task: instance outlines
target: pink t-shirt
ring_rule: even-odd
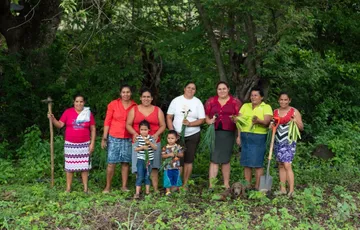
[[[70,108],[66,110],[65,110],[61,117],[59,121],[63,122],[64,123],[66,128],[65,131],[65,140],[71,142],[75,143],[79,143],[86,142],[90,140],[90,127],[91,125],[95,125],[95,121],[92,113],[91,113],[89,122],[85,122],[78,124],[76,123],[76,119],[78,115],[78,114],[75,109],[76,108]]]

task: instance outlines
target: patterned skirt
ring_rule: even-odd
[[[65,166],[65,170],[66,172],[70,172],[87,171],[91,169],[89,148],[90,142],[90,141],[85,142],[81,143],[74,143],[66,141],[65,142],[64,146]]]
[[[280,124],[277,129],[276,134],[276,136],[274,146],[274,151],[276,158],[277,162],[288,163],[292,163],[296,150],[296,142],[289,143],[288,133],[289,131],[289,123],[285,124]]]
[[[281,142],[277,142],[277,140],[274,144],[274,150],[276,157],[277,162],[288,163],[292,163],[293,160],[295,155],[296,149],[296,142],[294,141],[290,144],[288,140]]]

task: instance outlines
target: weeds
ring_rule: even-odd
[[[359,228],[360,182],[359,175],[359,166],[346,162],[335,164],[314,159],[306,155],[308,148],[300,145],[298,150],[299,155],[293,165],[295,173],[296,196],[292,199],[285,196],[274,197],[255,191],[248,191],[246,197],[236,200],[217,201],[216,196],[223,191],[221,175],[211,181],[214,186],[214,193],[208,192],[208,153],[199,154],[194,165],[194,174],[188,184],[189,191],[182,190],[177,193],[172,193],[172,197],[165,197],[163,193],[147,196],[142,200],[136,202],[131,199],[133,193],[125,193],[120,191],[120,182],[116,179],[113,184],[113,191],[109,194],[102,194],[106,176],[105,153],[98,147],[94,153],[93,158],[94,170],[90,171],[89,187],[93,194],[85,195],[82,191],[82,185],[74,177],[73,192],[69,194],[64,193],[65,179],[63,168],[62,144],[63,140],[60,136],[55,138],[56,167],[55,188],[49,189],[49,176],[50,170],[48,148],[48,143],[41,140],[38,130],[34,127],[26,131],[30,134],[26,136],[25,147],[18,150],[19,158],[15,163],[9,160],[1,159],[0,164],[2,171],[0,175],[0,229],[56,228],[61,229],[245,229],[353,229]],[[231,182],[240,181],[244,184],[242,170],[239,166],[238,157],[234,156],[231,160]],[[271,167],[271,174],[274,178],[278,178],[277,169]],[[129,179],[129,186],[133,185],[136,177],[132,174]],[[274,179],[273,190],[279,185],[278,179]]]

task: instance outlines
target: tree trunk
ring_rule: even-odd
[[[10,9],[10,0],[2,0],[0,3],[0,33],[5,37],[8,49],[11,54],[23,50],[30,50],[51,44],[55,37],[56,31],[60,22],[60,18],[61,10],[59,6],[61,0],[39,0],[32,4],[27,1],[19,1],[19,4],[25,6],[19,13],[19,15],[14,15]]]
[[[222,81],[227,81],[226,73],[222,59],[221,53],[218,42],[217,41],[210,22],[207,16],[207,14],[200,1],[201,0],[195,0],[195,4],[198,10],[201,20],[203,23],[207,33],[210,43],[214,53],[216,63],[220,77],[221,82]]]
[[[241,75],[241,71],[242,73],[241,66],[245,64],[244,63],[246,59],[246,57],[244,57],[242,53],[236,52],[234,50],[234,46],[230,46],[229,53],[230,72],[232,81],[235,82],[236,87],[236,91],[235,95],[241,100],[244,102],[245,98],[240,96],[242,95],[238,93],[239,89],[243,86],[238,82],[244,77]],[[236,44],[237,48],[241,46],[240,36],[241,38],[240,33],[237,29],[237,23],[236,19],[237,19],[234,14],[230,12],[229,15],[229,37],[233,45]]]
[[[253,20],[252,16],[249,14],[245,14],[244,16],[245,30],[248,38],[247,51],[244,55],[244,64],[247,70],[247,76],[238,76],[236,83],[236,96],[240,99],[244,101],[249,98],[250,91],[252,87],[258,85],[260,77],[257,74],[256,68],[257,64],[256,57],[257,59],[256,48],[257,42],[255,34],[256,29]]]
[[[154,50],[147,51],[145,45],[142,45],[141,49],[142,61],[144,76],[145,76],[143,80],[143,85],[147,87],[151,90],[153,98],[153,104],[157,105],[158,104],[159,92],[159,88],[162,70],[163,66],[162,65],[162,61],[161,57],[158,57],[159,60],[156,60],[155,54]]]

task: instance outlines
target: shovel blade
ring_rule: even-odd
[[[271,191],[272,183],[272,176],[268,175],[263,175],[265,176],[261,176],[260,181],[259,191],[263,191],[266,192]]]

